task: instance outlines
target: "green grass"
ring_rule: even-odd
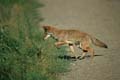
[[[67,53],[63,47],[59,49],[56,49],[54,45],[54,41],[55,42],[53,39],[49,39],[46,41],[43,40],[43,30],[40,25],[38,25],[43,19],[40,14],[39,15],[36,9],[43,7],[43,4],[37,2],[37,0],[0,0],[0,80],[58,80],[59,78],[58,79],[60,73],[66,72],[69,65],[69,61],[63,59],[59,59],[58,57],[59,55],[63,55]]]

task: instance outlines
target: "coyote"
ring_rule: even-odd
[[[80,58],[79,56],[79,59],[83,59],[85,56],[87,52],[91,54],[91,58],[93,58],[94,54],[94,50],[91,46],[92,43],[97,46],[105,48],[109,48],[108,47],[106,44],[92,36],[84,32],[82,32],[78,30],[69,29],[67,30],[63,29],[59,29],[51,26],[43,26],[43,27],[45,34],[44,40],[48,39],[50,37],[54,38],[54,40],[55,38],[57,42],[55,42],[55,46],[58,47],[62,46],[60,45],[68,44],[68,47],[69,45],[71,51],[73,52],[71,53],[75,53],[73,46],[74,45],[75,45],[79,48],[82,49],[83,53],[82,54]],[[78,58],[76,55],[75,58]]]

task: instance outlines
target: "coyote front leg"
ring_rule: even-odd
[[[58,49],[61,45],[68,44],[65,42],[59,42],[61,41],[57,42],[56,41],[55,45]]]
[[[65,44],[67,44],[69,43],[63,42],[56,42],[55,45],[57,48]],[[70,48],[71,52],[74,53],[75,52],[73,46],[73,44],[69,44],[69,48]]]

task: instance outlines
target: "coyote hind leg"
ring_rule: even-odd
[[[94,52],[93,48],[87,47],[83,49],[83,53],[81,57],[82,58],[84,58],[86,53],[88,52],[91,56],[91,58],[92,60],[94,56]]]
[[[91,59],[93,59],[94,55],[94,49],[89,47],[87,49],[89,54],[90,52],[91,55]]]
[[[84,58],[86,53],[88,52],[91,56],[92,60],[94,56],[94,52],[93,48],[90,47],[89,42],[85,40],[86,41],[84,41],[79,44],[80,47],[83,51],[81,58]]]

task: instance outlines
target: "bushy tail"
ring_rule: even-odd
[[[99,40],[93,37],[90,39],[92,39],[92,43],[97,46],[105,48],[109,48],[108,47],[106,44]]]

